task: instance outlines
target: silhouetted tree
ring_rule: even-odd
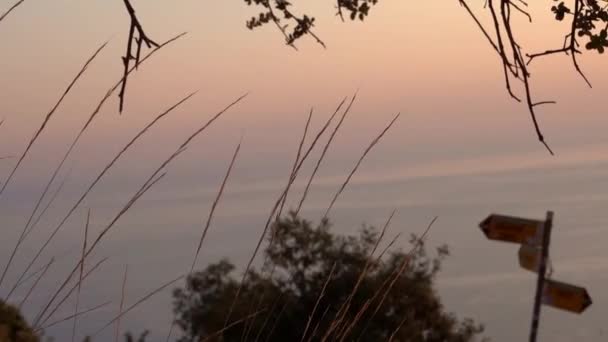
[[[413,236],[410,241],[413,247],[409,253],[398,250],[373,254],[379,237],[378,230],[365,225],[358,236],[337,236],[330,233],[330,224],[326,219],[317,226],[292,214],[277,221],[273,227],[274,239],[265,251],[266,264],[260,270],[250,269],[248,280],[242,287],[240,298],[231,315],[232,319],[225,325],[225,319],[240,283],[232,277],[235,267],[227,259],[213,264],[187,278],[186,287],[174,290],[174,304],[182,334],[181,342],[208,340],[235,341],[243,339],[248,341],[269,340],[283,341],[320,340],[324,336],[331,340],[359,338],[363,341],[377,341],[391,339],[398,341],[470,341],[484,329],[469,319],[460,321],[453,314],[446,312],[433,286],[434,279],[448,253],[446,245],[438,248],[434,256],[428,255],[421,240]]]

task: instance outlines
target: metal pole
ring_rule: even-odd
[[[553,212],[548,210],[543,230],[542,239],[540,265],[539,265],[536,291],[533,310],[529,342],[536,342],[539,323],[543,289],[545,280],[545,276],[547,265],[547,261],[549,253],[549,248],[553,217]]]

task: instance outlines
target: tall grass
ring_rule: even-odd
[[[272,203],[262,231],[248,260],[240,282],[225,319],[223,328],[207,336],[204,342],[239,324],[244,324],[243,341],[255,335],[255,341],[270,340],[283,314],[293,302],[280,296],[274,300],[271,307],[263,307],[266,291],[250,303],[249,314],[231,322],[232,315],[253,264],[267,238],[269,247],[274,241],[273,223],[280,219],[288,202],[289,193],[297,179],[304,164],[325,134],[330,132],[306,182],[301,196],[297,201],[295,212],[300,212],[307,198],[317,174],[357,97],[356,92],[345,107],[348,97],[342,99],[307,145],[313,110],[309,112],[287,180]],[[234,100],[198,126],[158,165],[112,217],[93,240],[89,243],[90,208],[87,213],[81,252],[73,267],[44,301],[33,320],[33,327],[38,332],[61,323],[72,320],[71,341],[75,341],[78,328],[78,318],[107,306],[109,301],[84,310],[79,309],[84,282],[107,261],[106,256],[90,267],[85,267],[94,252],[123,216],[153,187],[164,178],[170,165],[202,134],[223,115],[246,98],[246,93]],[[187,34],[182,33],[157,46],[141,59],[138,54],[136,64],[130,67],[127,63],[122,77],[112,84],[93,109],[45,183],[0,275],[1,287],[21,247],[58,197],[70,175],[70,171],[52,193],[50,192],[66,163],[109,99],[116,91],[125,87],[129,74],[141,66],[158,51]],[[38,270],[30,272],[66,223],[77,211],[102,180],[120,161],[124,160],[135,145],[164,119],[196,94],[191,92],[158,114],[135,134],[99,171],[61,218],[21,272],[4,299],[8,301],[18,288],[31,279],[35,279],[20,302],[19,308],[23,307],[57,259],[53,258]],[[399,233],[379,255],[373,258],[395,213],[394,210],[388,219],[350,293],[330,322],[329,329],[323,333],[319,331],[320,321],[313,327],[313,318],[320,309],[321,302],[339,264],[334,263],[325,281],[301,335],[301,342],[314,340],[320,333],[324,341],[334,334],[341,340],[346,339],[354,326],[358,324],[366,311],[371,310],[376,298],[382,298],[372,315],[376,314],[396,280],[406,268],[409,259],[404,260],[401,268],[385,281],[372,298],[368,299],[350,322],[346,316],[352,304],[352,300],[371,266],[377,263],[398,238]],[[124,270],[118,314],[91,335],[96,336],[109,327],[115,325],[114,337],[117,342],[121,331],[121,319],[155,295],[194,273],[203,244],[212,225],[214,215],[220,203],[241,148],[241,141],[235,149],[201,231],[188,272],[173,279],[150,291],[125,308],[128,265]],[[85,62],[37,127],[0,187],[0,197],[22,167],[23,163],[49,125],[64,101],[108,43],[99,46]],[[323,216],[325,220],[367,155],[399,118],[398,113],[380,133],[371,141],[333,197]],[[53,321],[55,315],[75,295],[74,313]],[[25,1],[19,0],[0,17],[0,22]],[[258,331],[253,331],[255,321],[264,314],[262,328]],[[177,318],[174,314],[166,341],[169,341]],[[343,111],[332,130],[330,128],[343,107]],[[327,306],[321,316],[321,321],[325,319],[329,310]],[[122,109],[124,92],[120,91],[120,108]],[[270,332],[265,336],[261,336],[270,323]],[[270,261],[265,259],[263,265],[265,271]],[[272,278],[272,269],[265,277]],[[421,238],[425,237],[432,223]]]

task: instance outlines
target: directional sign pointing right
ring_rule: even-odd
[[[479,225],[483,232],[489,239],[522,244],[537,245],[539,244],[542,236],[544,221],[528,219],[523,218],[492,214],[482,221]]]
[[[581,313],[587,309],[592,303],[591,297],[585,288],[557,281],[550,279],[546,279],[543,292],[542,303],[556,308],[576,313]]]

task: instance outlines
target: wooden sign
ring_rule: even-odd
[[[519,265],[523,268],[533,272],[537,272],[539,268],[540,264],[541,256],[541,249],[534,246],[523,244],[520,248],[518,252]]]
[[[535,245],[539,245],[542,238],[542,232],[545,221],[527,219],[516,217],[492,214],[482,221],[479,226],[482,230],[488,239],[522,244]]]
[[[581,313],[592,304],[591,298],[585,288],[549,279],[546,279],[543,290],[542,303],[549,306],[575,313]]]

